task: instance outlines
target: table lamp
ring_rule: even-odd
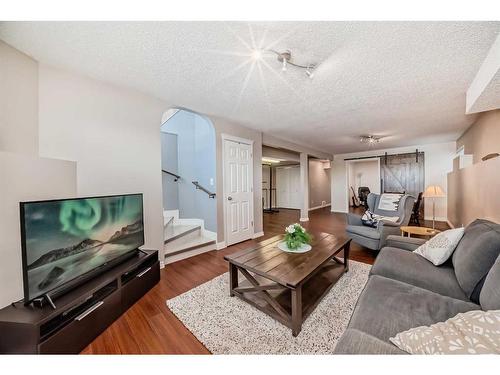
[[[422,196],[425,198],[432,198],[433,210],[432,230],[433,229],[435,229],[435,198],[439,198],[446,197],[446,195],[440,186],[436,185],[429,185],[426,189]]]

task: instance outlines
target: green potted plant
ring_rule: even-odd
[[[284,241],[277,245],[281,250],[291,252],[305,252],[311,250],[310,244],[312,237],[300,224],[296,223],[286,227],[285,232],[285,236]]]

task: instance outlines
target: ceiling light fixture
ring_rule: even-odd
[[[364,136],[360,136],[360,142],[362,143],[366,143],[371,146],[372,146],[379,142],[381,138],[382,137],[378,137],[371,135],[362,135]]]
[[[262,162],[266,164],[278,164],[282,161],[284,160],[270,157],[262,157]]]
[[[288,66],[292,66],[298,68],[305,69],[307,75],[311,80],[314,75],[314,71],[318,64],[311,64],[305,65],[299,64],[293,61],[292,60],[292,56],[291,51],[287,50],[283,52],[279,52],[274,50],[268,49],[261,50],[257,49],[251,52],[251,58],[254,60],[259,60],[263,58],[263,53],[268,53],[275,54],[278,60],[282,65],[282,72],[287,72]]]
[[[262,51],[259,49],[255,49],[257,50],[253,50],[251,54],[251,58],[256,61],[262,59]]]

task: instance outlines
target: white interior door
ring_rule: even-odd
[[[286,169],[282,168],[276,168],[276,186],[277,202],[277,206],[283,208],[288,207],[288,203],[289,199],[288,194],[288,174]]]
[[[300,184],[300,166],[290,168],[289,190],[290,204],[290,208],[300,209],[301,205]]]
[[[225,186],[224,193],[225,210],[226,244],[229,245],[243,241],[252,238],[254,232],[253,227],[253,164],[252,145],[231,140],[224,139],[224,182]]]
[[[276,168],[276,183],[278,203],[278,207],[285,208],[300,209],[300,167],[295,166],[291,167]]]

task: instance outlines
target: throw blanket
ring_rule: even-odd
[[[400,218],[396,216],[394,217],[384,216],[375,214],[368,210],[367,210],[361,218],[362,224],[370,227],[374,227],[374,228],[378,226],[378,222],[384,220],[393,222],[397,222]]]
[[[391,193],[385,193],[380,196],[380,198],[378,208],[379,210],[392,211],[397,211],[401,200],[403,196],[403,194]]]

